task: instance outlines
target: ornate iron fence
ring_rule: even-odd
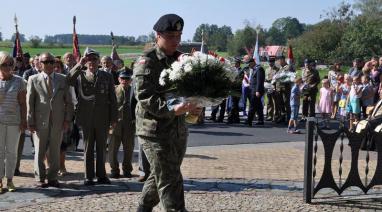
[[[338,130],[333,133],[321,130],[317,123],[313,119],[309,119],[306,127],[307,131],[305,141],[305,154],[304,187],[304,202],[311,203],[317,192],[324,188],[328,188],[332,189],[340,196],[347,188],[354,186],[359,188],[366,194],[376,185],[382,185],[382,127],[381,120],[373,121],[363,121],[358,124],[356,130],[351,132],[341,124]],[[347,176],[343,176],[344,174],[343,166],[345,141],[347,137],[349,148],[350,146],[351,156],[350,169]],[[321,141],[324,151],[324,164],[321,176],[317,176],[317,154],[319,143]],[[338,162],[339,162],[337,183],[334,177],[332,167],[333,154],[336,144],[339,145],[339,155]],[[370,156],[369,151],[377,151],[377,165],[373,176],[369,176],[369,168]],[[360,174],[358,164],[360,151],[365,151],[366,155],[365,159],[366,165],[364,172],[364,180]]]

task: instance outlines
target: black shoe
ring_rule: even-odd
[[[125,172],[124,171],[123,176],[127,178],[132,178],[132,174],[129,172]]]
[[[97,180],[97,184],[111,184],[111,180],[110,182],[109,178],[105,177],[103,178],[98,178]]]
[[[267,121],[272,121],[273,119],[274,118],[270,117],[265,120]]]
[[[152,209],[154,208],[150,207],[139,205],[137,209],[137,212],[151,212],[154,210]]]
[[[84,185],[86,186],[90,186],[95,185],[94,181],[91,179],[87,179],[84,181]]]
[[[15,169],[14,176],[20,176],[21,174],[19,170],[20,169]]]
[[[121,176],[120,175],[118,172],[115,172],[110,174],[110,178],[117,179]]]
[[[59,188],[60,186],[59,182],[56,180],[52,180],[54,181],[48,181],[47,185],[49,186],[47,187],[54,187]]]
[[[35,187],[38,188],[47,188],[48,187],[48,183],[47,185],[44,180],[39,180],[41,181],[37,181],[35,184]]]
[[[216,117],[211,117],[207,120],[216,121]]]
[[[301,117],[300,122],[306,122],[308,120],[306,118],[302,118]]]
[[[245,124],[250,127],[252,126],[252,121],[246,121],[246,123]]]
[[[264,125],[264,122],[262,121],[258,122],[256,122],[255,125]]]

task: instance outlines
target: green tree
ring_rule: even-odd
[[[299,36],[303,33],[305,29],[305,25],[300,23],[298,19],[297,18],[287,17],[283,17],[285,18],[280,18],[274,21],[272,24],[271,28],[268,30],[266,43],[269,45],[286,45],[287,41],[291,39],[295,38]]]
[[[226,51],[227,47],[228,41],[232,39],[233,35],[231,27],[227,26],[218,27],[217,25],[213,24],[212,25],[206,24],[201,24],[196,30],[193,37],[193,41],[197,42],[201,42],[202,40],[202,33],[203,31],[204,41],[208,43],[209,49],[220,51]]]
[[[229,41],[228,46],[228,53],[231,55],[241,55],[250,53],[254,46],[256,42],[256,30],[248,25],[243,29],[239,30],[237,30],[232,40]]]
[[[29,39],[30,43],[31,41],[31,46],[32,48],[36,48],[40,47],[40,45],[42,41],[42,39],[40,37],[36,36],[31,36]]]
[[[356,57],[364,58],[369,57],[375,55],[382,55],[382,22],[378,19],[371,19],[365,16],[358,16],[347,28],[342,39],[340,51],[338,52],[343,59],[347,59],[348,61]]]
[[[370,17],[379,18],[382,16],[382,0],[356,0],[354,4],[354,8],[359,11],[360,11],[362,15]]]
[[[305,58],[313,58],[325,63],[330,63],[335,61],[337,56],[337,51],[340,45],[343,33],[339,29],[339,25],[337,22],[333,22],[329,20],[325,20],[313,26],[311,30],[306,32],[300,36],[296,38],[291,40],[290,43],[294,49],[294,55],[297,63],[301,65]]]

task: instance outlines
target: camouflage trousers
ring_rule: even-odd
[[[151,173],[144,185],[139,203],[142,206],[149,208],[153,208],[160,202],[164,211],[185,211],[184,191],[183,184],[183,179],[180,168],[186,151],[187,141],[187,137],[181,138],[170,138],[163,140],[138,136],[138,140],[142,145],[145,153],[150,164]]]

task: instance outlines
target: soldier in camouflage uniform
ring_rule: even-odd
[[[186,149],[188,132],[185,123],[185,113],[190,112],[195,114],[201,112],[201,108],[197,108],[192,104],[181,103],[175,100],[171,101],[165,98],[165,91],[169,89],[159,85],[159,78],[162,70],[169,67],[177,58],[181,53],[177,51],[180,40],[183,27],[183,19],[177,15],[173,14],[168,14],[161,17],[153,27],[156,32],[156,46],[146,51],[142,57],[137,60],[134,70],[135,92],[138,102],[136,110],[136,133],[150,164],[151,173],[145,183],[139,203],[138,211],[151,211],[160,202],[164,211],[185,211],[185,207],[183,181],[180,168]]]
[[[84,140],[85,150],[84,154],[85,164],[85,185],[95,185],[93,179],[96,175],[98,184],[110,184],[110,180],[106,177],[105,161],[107,133],[111,126],[115,128],[117,120],[117,107],[114,83],[112,75],[104,71],[98,69],[99,61],[99,53],[98,53],[91,49],[87,48],[79,63],[75,65],[67,76],[67,79],[70,85],[75,86],[78,92],[78,103],[76,107],[76,119],[83,131],[84,135]],[[94,147],[96,147],[96,172],[95,174],[94,161]]]

